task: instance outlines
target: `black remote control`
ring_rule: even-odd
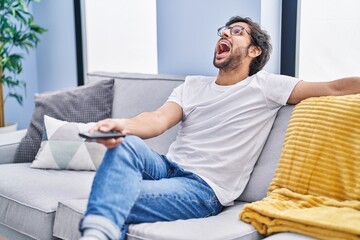
[[[79,136],[83,138],[90,139],[107,139],[114,138],[125,137],[126,135],[115,131],[111,131],[109,132],[87,132],[79,133]]]

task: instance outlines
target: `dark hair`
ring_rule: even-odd
[[[226,26],[229,26],[234,23],[239,22],[243,22],[249,25],[250,29],[250,34],[253,40],[252,45],[256,46],[261,48],[262,52],[262,53],[251,62],[249,74],[250,76],[256,73],[262,69],[268,61],[270,57],[271,49],[272,51],[272,46],[270,42],[270,37],[265,30],[262,30],[260,26],[255,22],[254,22],[249,18],[248,17],[244,18],[239,16],[233,16],[226,24]]]

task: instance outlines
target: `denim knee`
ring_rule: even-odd
[[[129,146],[133,149],[136,150],[140,150],[145,147],[147,148],[147,146],[143,140],[139,137],[134,135],[129,135],[125,137],[125,141],[121,144],[124,144]]]
[[[132,135],[128,135],[130,136],[126,136],[124,142],[121,143],[114,148],[108,150],[106,156],[105,154],[105,158],[111,158],[113,162],[116,158],[122,161],[126,161],[126,160],[139,163],[142,165],[142,156],[144,152],[151,151],[144,141],[140,138],[136,136]]]

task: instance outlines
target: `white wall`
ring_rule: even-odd
[[[134,0],[130,1],[126,0],[85,0],[85,7],[86,31],[87,67],[87,72],[102,71],[119,72],[123,71],[130,72],[157,73],[157,41],[156,18],[156,0]]]
[[[360,27],[360,0],[300,0],[300,15],[298,57],[298,63],[297,76],[307,81],[325,81],[348,76],[360,76],[359,60],[360,52]]]

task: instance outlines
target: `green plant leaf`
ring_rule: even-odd
[[[22,106],[23,104],[23,98],[20,94],[16,93],[9,93],[9,97],[15,98],[20,105]]]
[[[12,77],[10,76],[3,75],[2,82],[4,84],[9,88],[13,88],[13,87],[17,86],[17,82],[13,81]]]
[[[23,1],[20,1],[20,3],[23,8],[27,13],[28,11],[28,9],[26,5]]]
[[[11,10],[12,10],[12,14],[14,18],[16,14],[16,8],[13,7]]]
[[[26,24],[27,20],[23,15],[21,11],[17,10],[15,12],[15,17],[21,21],[21,23],[22,23]]]
[[[45,28],[43,28],[36,24],[32,24],[30,27],[31,30],[37,33],[43,33],[47,31]]]
[[[47,31],[45,29],[35,23],[33,15],[28,11],[28,5],[33,2],[41,2],[38,0],[0,0],[0,65],[2,72],[2,76],[0,76],[0,82],[9,89],[8,93],[5,98],[11,97],[16,99],[21,106],[23,102],[23,96],[26,96],[26,82],[17,78],[17,75],[21,73],[23,69],[22,63],[23,59],[23,52],[28,54],[30,49],[34,49],[39,41],[39,35]],[[0,109],[1,112],[4,109]]]

